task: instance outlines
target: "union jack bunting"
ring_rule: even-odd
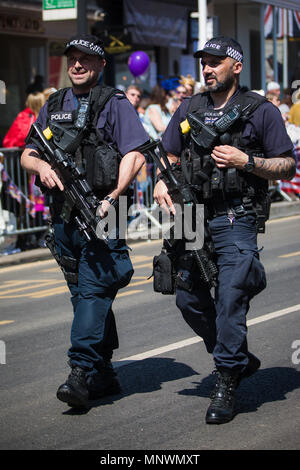
[[[293,193],[294,194],[299,197],[300,197],[300,147],[297,147],[296,151],[295,149],[297,161],[296,174],[295,176],[291,181],[283,180],[280,182],[280,188],[285,192],[289,194]]]
[[[277,34],[277,38],[282,38],[284,34],[284,9],[271,6],[270,4],[265,7],[264,20],[264,34],[265,38],[272,38],[273,34],[273,14],[275,9],[276,24]],[[299,7],[299,11],[293,10],[288,10],[287,19],[287,29],[286,34],[290,37],[300,37],[300,5]]]

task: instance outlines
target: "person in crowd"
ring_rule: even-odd
[[[283,91],[281,102],[282,105],[286,105],[290,108],[293,104],[292,97],[292,92],[290,88],[285,88]]]
[[[142,90],[137,85],[133,84],[131,85],[129,85],[125,92],[126,95],[128,99],[133,106],[136,110],[136,112],[138,108],[142,97]]]
[[[241,45],[232,38],[220,36],[211,39],[194,56],[201,59],[202,69],[207,91],[184,100],[172,118],[162,138],[162,144],[171,163],[185,162],[187,168],[186,152],[188,148],[194,170],[188,183],[193,185],[198,202],[205,205],[205,224],[214,248],[214,258],[218,271],[214,297],[205,279],[200,279],[200,272],[195,256],[185,249],[184,239],[177,252],[176,303],[190,327],[203,339],[208,353],[212,354],[216,370],[215,374],[216,380],[205,419],[207,424],[222,424],[233,419],[235,412],[236,390],[241,381],[255,373],[261,364],[261,360],[248,350],[246,317],[249,309],[251,299],[266,287],[265,270],[259,258],[257,239],[258,223],[261,231],[265,226],[260,222],[263,210],[264,219],[268,219],[268,180],[292,179],[295,174],[295,162],[292,143],[288,136],[279,111],[262,96],[239,87],[239,78],[242,71],[244,57]],[[211,126],[220,118],[227,115],[226,123],[230,122],[233,107],[238,104],[248,113],[240,116],[238,125],[226,128],[226,142],[210,138],[210,147],[207,140],[198,135],[198,146],[191,137],[186,125],[184,139],[180,124],[185,121],[188,113],[195,113],[207,126]],[[159,177],[154,192],[154,199],[162,207],[174,214],[175,207],[165,182]],[[202,185],[201,175],[197,173],[197,168],[207,174],[207,184]]]
[[[42,75],[38,74],[36,74],[33,81],[27,86],[26,91],[27,94],[38,92],[42,92],[44,88],[44,78]]]
[[[283,119],[286,124],[288,123],[289,119],[290,108],[289,107],[287,104],[282,103],[281,105],[280,103],[279,109],[281,113]]]
[[[186,96],[191,96],[194,94],[194,90],[196,83],[195,79],[189,74],[186,76],[180,76],[180,78],[179,83],[185,87],[186,91]]]
[[[300,194],[300,131],[300,125],[296,125],[290,121],[290,109],[288,104],[282,103],[279,107],[283,120],[284,120],[287,132],[294,146],[294,151],[296,158],[297,165],[296,168],[296,173],[295,177],[291,181],[283,180],[279,182],[280,189],[286,192],[292,200],[299,200]]]
[[[140,101],[140,102],[137,109],[139,117],[147,133],[151,132],[151,129],[150,132],[145,121],[145,116],[146,110],[149,105],[150,101],[150,98],[148,97],[143,97]]]
[[[271,93],[275,94],[280,98],[281,91],[279,83],[275,82],[276,81],[272,81],[267,84],[267,93]]]
[[[117,329],[112,304],[120,288],[126,286],[130,281],[133,271],[125,240],[118,236],[118,226],[106,242],[92,236],[88,241],[76,224],[76,208],[72,208],[65,199],[63,183],[58,175],[39,153],[33,143],[29,142],[21,157],[21,164],[28,172],[38,175],[42,184],[50,194],[52,201],[50,208],[54,233],[55,246],[70,291],[74,314],[71,331],[71,345],[68,351],[69,363],[71,371],[66,381],[57,390],[57,398],[72,407],[89,408],[89,400],[115,393],[120,391],[120,386],[111,362],[113,352],[118,346]],[[119,196],[124,193],[136,176],[144,163],[145,158],[137,149],[149,140],[136,112],[123,93],[116,89],[98,84],[106,63],[103,43],[99,37],[87,34],[78,34],[67,42],[64,52],[67,60],[67,71],[72,87],[59,90],[51,95],[39,114],[37,122],[42,129],[52,125],[61,113],[60,126],[67,131],[70,127],[76,132],[77,116],[82,116],[91,105],[90,114],[85,118],[90,120],[89,132],[85,134],[84,140],[77,142],[76,158],[81,160],[86,171],[86,176],[101,203],[98,209],[98,215],[103,218],[112,207],[117,208]],[[107,158],[115,158],[116,163],[121,158],[119,165],[112,165],[108,168],[101,159],[93,160],[94,152],[90,151],[91,147],[100,145]],[[104,187],[105,182],[117,179],[116,185]],[[118,150],[118,158],[111,153],[112,146]],[[101,185],[94,178],[101,173]],[[55,127],[51,130],[58,139]],[[71,111],[72,121],[68,118]]]
[[[39,112],[45,102],[45,98],[42,92],[33,92],[28,95],[25,104],[26,108],[19,113],[9,129],[3,140],[3,147],[6,148],[18,147],[23,148],[25,147],[25,140],[32,124],[36,121]],[[42,218],[43,204],[44,200],[43,196],[37,196],[36,189],[34,185],[35,181],[35,175],[29,175],[26,183],[28,192],[29,198],[34,204],[34,210],[35,216],[32,222],[36,225],[43,225]],[[35,248],[39,245],[39,241],[40,237],[36,234],[32,233],[26,234],[18,234],[17,247],[22,251]]]
[[[289,114],[289,122],[297,126],[300,126],[300,88],[296,94],[295,93],[296,102],[291,106]]]
[[[275,93],[269,92],[267,93],[266,94],[266,99],[271,102],[274,106],[279,107],[280,105],[280,97]]]
[[[28,95],[25,104],[26,108],[19,113],[9,129],[3,140],[3,147],[7,148],[12,147],[25,147],[25,140],[31,126],[36,120],[40,110],[45,102],[45,98],[42,92],[35,92]]]
[[[142,117],[145,115],[146,110],[150,103],[150,98],[148,97],[142,97],[142,99],[141,99],[137,109],[139,116]]]
[[[44,97],[45,95],[45,100],[47,101],[50,95],[56,92],[58,90],[54,87],[48,87],[43,90]]]
[[[183,101],[188,95],[188,93],[186,87],[183,85],[179,85],[175,90],[174,98],[174,102],[173,113],[174,115],[174,113]]]
[[[274,55],[269,55],[266,60],[266,75],[267,81],[274,81],[275,77],[274,57],[272,56]],[[283,78],[283,68],[282,64],[278,61],[277,62],[277,72],[278,80],[281,82]]]
[[[166,91],[158,84],[152,88],[150,95],[150,99],[149,104],[145,111],[144,122],[147,127],[149,135],[153,140],[160,138],[165,130],[171,118],[171,114],[166,105],[167,103],[167,98]]]

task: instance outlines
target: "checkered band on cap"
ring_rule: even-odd
[[[244,61],[243,60],[243,55],[239,52],[233,48],[231,47],[227,47],[226,54],[228,56],[240,62]]]

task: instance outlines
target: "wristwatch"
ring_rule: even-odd
[[[254,168],[255,170],[255,165],[254,158],[252,154],[251,154],[249,155],[248,156],[248,161],[245,165],[243,169],[245,171],[249,173],[253,172]]]
[[[104,197],[104,200],[107,200],[112,206],[116,207],[118,205],[118,201],[113,198],[109,196]]]

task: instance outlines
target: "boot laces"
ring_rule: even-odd
[[[213,404],[217,406],[225,403],[230,404],[234,396],[233,396],[236,386],[236,380],[235,376],[229,376],[231,375],[226,376],[222,375],[218,370],[214,370],[212,374],[217,375],[215,386],[211,394],[211,398],[213,402]]]
[[[70,374],[68,378],[68,381],[71,383],[78,383],[82,385],[85,385],[86,383],[86,375],[84,371],[84,370],[77,366],[74,367],[73,366]]]

